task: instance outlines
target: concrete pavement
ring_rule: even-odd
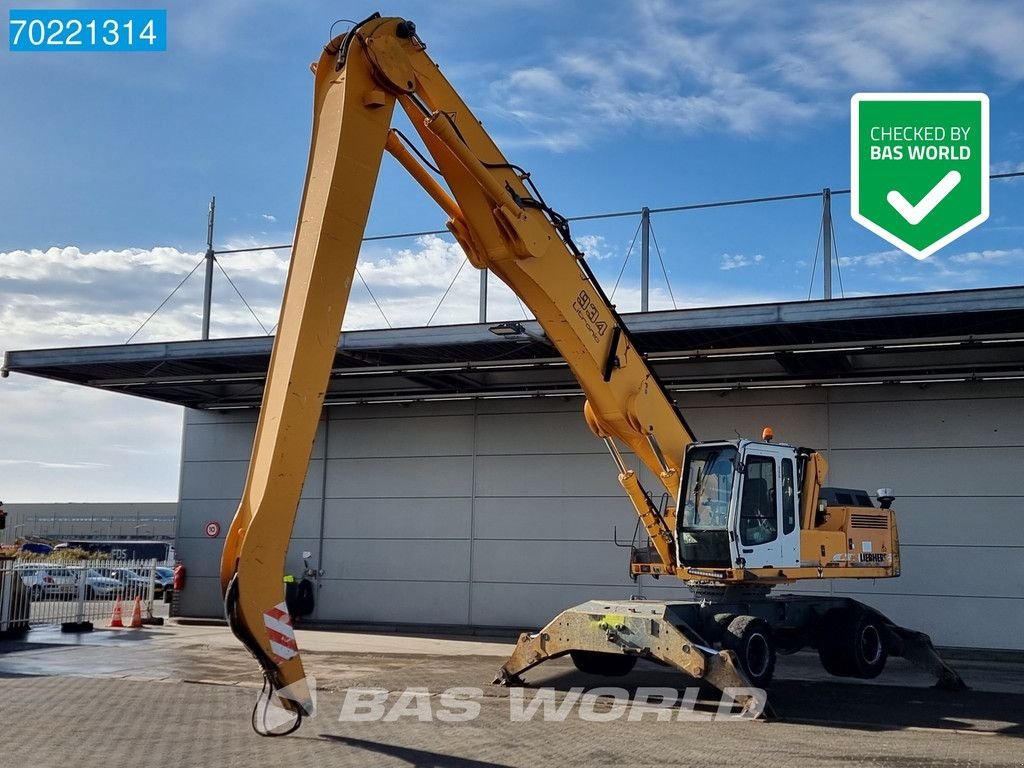
[[[0,684],[4,692],[4,728],[0,755],[24,755],[30,766],[216,766],[306,760],[328,765],[530,765],[553,764],[696,765],[819,766],[823,764],[952,766],[969,765],[1021,766],[1024,759],[1024,664],[955,662],[974,690],[956,695],[930,689],[929,681],[895,659],[881,678],[868,684],[825,677],[811,654],[781,657],[771,694],[780,722],[664,722],[640,709],[640,720],[631,720],[629,708],[613,718],[618,702],[613,691],[587,705],[575,690],[623,685],[631,697],[638,689],[665,688],[683,693],[689,681],[669,670],[642,662],[627,679],[594,678],[577,672],[566,659],[548,663],[527,674],[528,688],[512,692],[488,683],[512,643],[487,639],[307,631],[297,633],[308,673],[318,681],[317,715],[292,736],[267,740],[252,733],[249,722],[261,679],[255,664],[224,627],[167,626],[135,631],[100,631],[78,637],[37,629],[23,642],[0,643]],[[339,721],[358,691],[373,689],[382,697],[381,716],[366,722]],[[442,719],[447,688],[462,686],[478,710],[468,721],[452,722]],[[541,706],[526,723],[514,720],[535,695],[546,690],[561,707],[561,718],[545,720]],[[408,688],[419,688],[423,695],[401,698]]]

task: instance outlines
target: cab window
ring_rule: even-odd
[[[778,535],[778,522],[775,504],[776,495],[775,462],[773,458],[762,456],[748,456],[744,472],[740,516],[740,531],[742,543],[746,545],[757,545],[774,541]]]
[[[793,460],[786,458],[782,460],[781,470],[782,490],[782,507],[783,533],[788,535],[795,529],[796,521],[795,497]]]

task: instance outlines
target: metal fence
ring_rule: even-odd
[[[137,597],[144,622],[154,618],[154,602],[171,589],[171,570],[158,565],[157,561],[95,560],[68,561],[10,560],[0,563],[0,631],[48,625],[59,625],[72,628],[89,625],[106,626],[114,613],[115,603],[120,602],[125,626],[129,624]]]

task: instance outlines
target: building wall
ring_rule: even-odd
[[[311,565],[322,569],[315,618],[326,621],[539,627],[564,607],[596,597],[686,598],[687,590],[664,579],[633,584],[627,576],[627,553],[614,545],[613,530],[622,541],[631,538],[636,520],[617,483],[610,457],[582,422],[581,399],[520,399],[328,408],[321,423],[288,556],[288,569],[300,572],[302,551],[312,552]],[[815,446],[827,452],[831,485],[895,489],[903,557],[903,576],[893,580],[804,583],[791,589],[849,594],[880,609],[896,622],[930,633],[940,646],[1024,649],[1024,387],[1011,381],[930,386],[880,386],[689,393],[680,396],[689,423],[701,437],[755,436],[770,423],[779,441]],[[257,415],[253,411],[191,412],[186,419],[177,550],[190,570],[182,608],[186,615],[221,615],[217,573],[223,537],[242,489]],[[208,521],[220,522],[222,535],[211,539],[203,532]]]
[[[8,514],[7,528],[1,532],[0,541],[11,544],[18,537],[35,536],[59,539],[78,538],[106,539],[111,538],[161,539],[174,537],[176,526],[177,502],[141,502],[5,503],[4,508]]]

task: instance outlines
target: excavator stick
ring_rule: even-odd
[[[675,668],[698,681],[718,690],[738,703],[744,715],[755,717],[763,714],[765,701],[742,672],[732,651],[718,651],[699,641],[699,635],[690,627],[678,625],[669,619],[665,603],[641,601],[615,602],[590,601],[562,612],[536,634],[522,633],[512,654],[499,670],[493,683],[509,686],[523,685],[521,674],[545,661],[571,653],[608,654],[613,658],[623,656],[653,660]]]
[[[355,41],[350,37],[336,39],[328,45],[315,68],[313,139],[288,276],[248,473],[239,508],[227,531],[221,563],[221,580],[229,626],[258,661],[271,688],[296,715],[312,714],[312,701],[285,603],[282,578],[288,545],[317,430],[371,200],[396,101],[395,95],[377,87],[366,56],[349,55],[345,68],[336,65]]]

